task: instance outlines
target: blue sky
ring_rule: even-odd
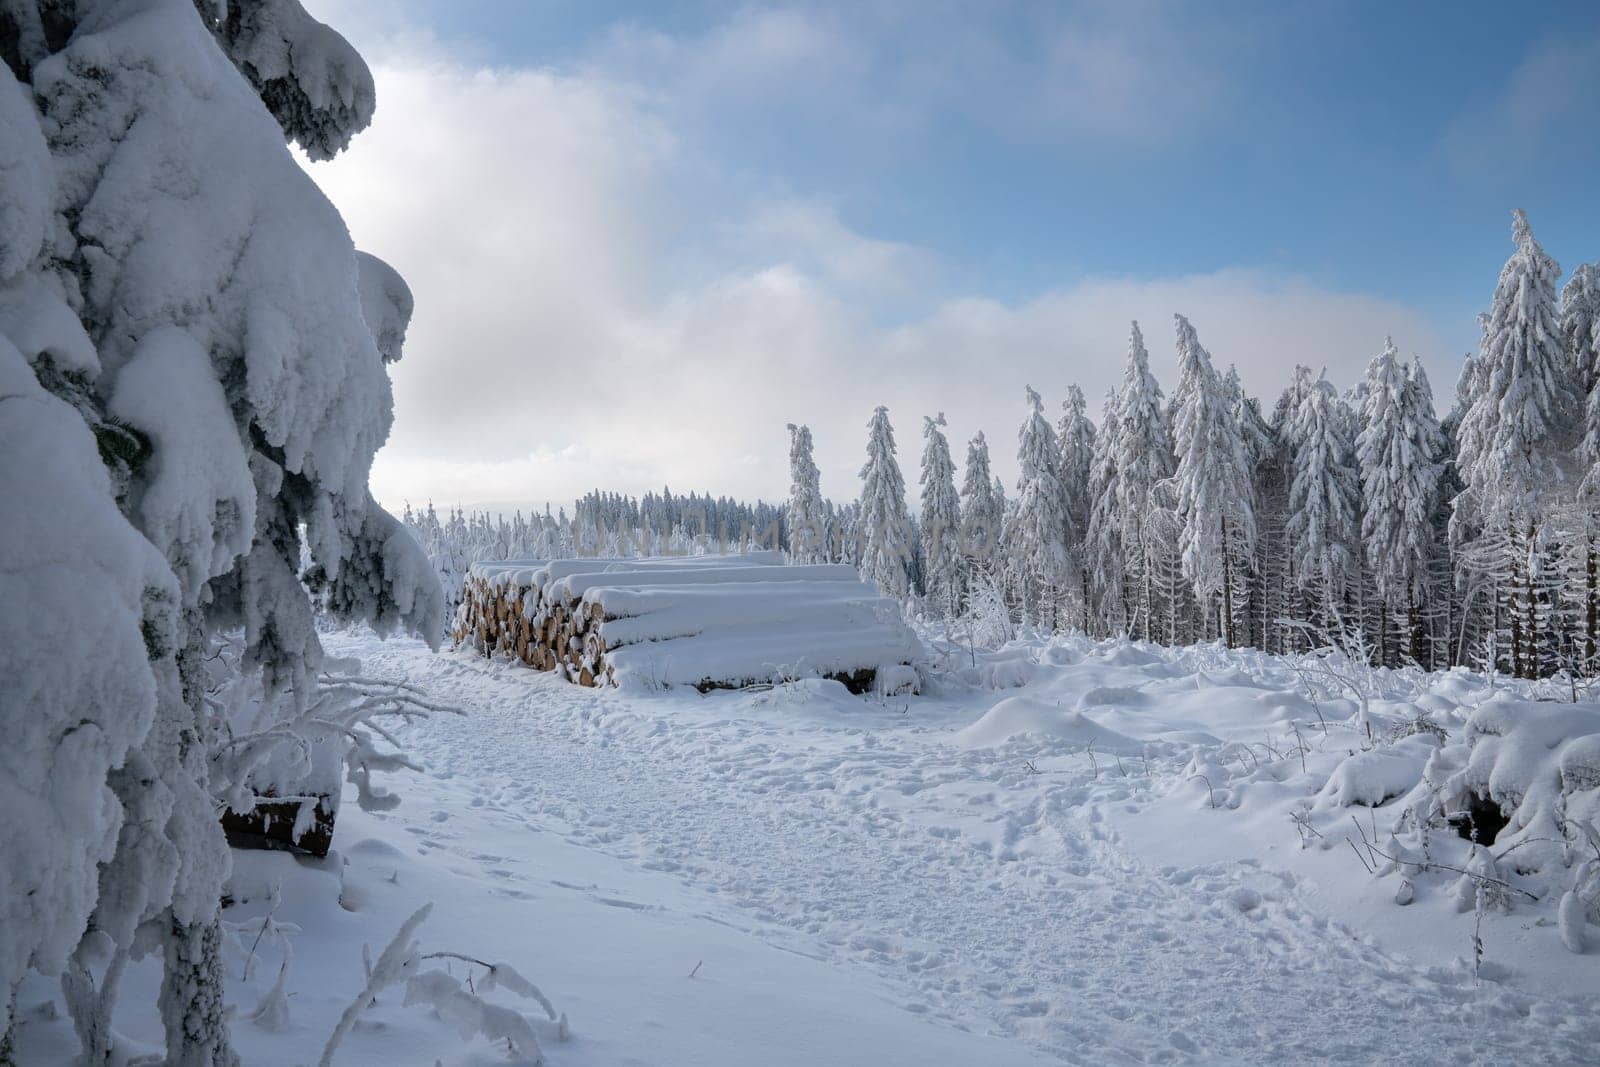
[[[1053,399],[1079,379],[1095,407],[1123,352],[1128,311],[1139,314],[1160,372],[1173,310],[1188,313],[1220,363],[1237,361],[1252,392],[1274,393],[1297,360],[1324,367],[1345,385],[1390,333],[1428,363],[1443,404],[1509,248],[1509,208],[1525,207],[1544,246],[1567,268],[1600,257],[1600,146],[1592,118],[1600,91],[1600,4],[1544,4],[1524,12],[1504,3],[628,5],[470,1],[449,4],[319,5],[317,14],[347,33],[376,67],[380,112],[368,139],[392,138],[424,108],[460,106],[457,119],[440,116],[462,186],[485,176],[509,183],[503,226],[553,238],[554,265],[525,250],[486,272],[488,288],[521,271],[572,289],[547,309],[571,320],[507,322],[559,363],[603,351],[611,381],[640,378],[642,396],[616,404],[619,419],[670,397],[689,430],[605,458],[571,430],[544,433],[527,462],[453,481],[487,499],[562,497],[583,478],[634,491],[667,478],[724,492],[782,494],[782,423],[813,421],[832,494],[847,497],[865,417],[882,401],[897,415],[903,464],[914,468],[921,415],[948,407],[956,443],[980,425],[996,443],[1003,472],[1024,379]],[[416,440],[407,435],[408,404],[438,397],[446,332],[421,310],[460,267],[430,288],[419,219],[360,207],[375,182],[395,180],[395,161],[359,141],[345,160],[314,170],[365,245],[396,262],[418,291],[419,321],[409,356],[436,369],[397,383],[401,418],[392,459],[413,468],[381,488],[412,497],[452,478],[420,474],[419,461],[485,464],[481,449],[432,410],[415,415]],[[839,378],[839,367],[873,367],[840,391],[761,388],[786,374]],[[721,381],[703,391],[648,387],[686,345],[687,372]],[[466,137],[485,91],[510,119]],[[757,409],[722,433],[704,429],[741,402]],[[458,195],[431,175],[417,198]],[[603,263],[559,277],[596,247]],[[746,440],[769,421],[772,441]],[[448,298],[459,317],[471,294]]]

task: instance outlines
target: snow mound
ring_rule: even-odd
[[[1600,707],[1520,700],[1507,695],[1497,695],[1478,708],[1467,721],[1466,738],[1472,753],[1465,769],[1450,783],[1456,789],[1491,798],[1509,811],[1529,800],[1543,802],[1562,791],[1561,757],[1569,743],[1581,742],[1572,762],[1579,780],[1585,780],[1582,767],[1594,747],[1587,735],[1600,733]]]
[[[1318,795],[1318,805],[1345,807],[1355,805],[1375,807],[1409,792],[1420,782],[1429,759],[1440,745],[1434,734],[1422,733],[1408,737],[1394,745],[1359,753],[1342,760]]]
[[[1563,748],[1558,762],[1564,791],[1569,793],[1600,788],[1600,734],[1591,734],[1574,739]]]
[[[1122,687],[1097,687],[1084,692],[1078,702],[1078,708],[1085,709],[1100,707],[1141,708],[1149,705],[1150,699],[1147,694],[1139,690]]]
[[[1565,704],[1519,699],[1503,692],[1483,703],[1468,720],[1465,731],[1466,757],[1457,754],[1442,777],[1441,799],[1448,811],[1459,813],[1497,807],[1508,822],[1494,836],[1493,845],[1500,855],[1513,854],[1518,872],[1565,879],[1567,868],[1600,847],[1600,708],[1593,704]]]
[[[1121,755],[1139,755],[1145,747],[1135,739],[1102,726],[1079,711],[1070,711],[1057,704],[1026,696],[1015,696],[999,701],[977,721],[957,732],[953,739],[958,746],[970,748],[995,747],[1022,735],[1038,735],[1075,746],[1087,747],[1092,744],[1097,751]]]
[[[1153,650],[1141,647],[1131,642],[1119,641],[1099,654],[1097,658],[1108,665],[1134,668],[1149,666],[1164,662],[1164,657]]]

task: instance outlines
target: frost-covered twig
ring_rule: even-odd
[[[338,1047],[354,1026],[360,1014],[382,990],[410,976],[416,969],[418,944],[412,936],[429,915],[432,907],[430,903],[423,905],[407,919],[375,963],[367,968],[367,979],[362,991],[345,1010],[324,1048],[319,1063],[321,1067],[330,1067]]]
[[[1425,858],[1420,862],[1386,852],[1374,842],[1368,839],[1365,831],[1352,814],[1352,819],[1367,851],[1397,867],[1403,864],[1411,863],[1421,870],[1433,869],[1457,874],[1473,880],[1477,884],[1487,884],[1509,892],[1519,894],[1536,903],[1541,898],[1536,894],[1514,885],[1502,878]],[[1347,840],[1360,857],[1360,851],[1347,835]],[[1369,872],[1376,872],[1369,864]],[[1494,858],[1484,850],[1484,854]]]
[[[363,960],[367,976],[365,985],[355,1000],[347,1007],[323,1051],[320,1067],[330,1067],[333,1056],[363,1010],[386,988],[405,981],[404,1005],[427,1004],[467,1038],[480,1034],[492,1041],[504,1041],[511,1050],[542,1064],[542,1051],[529,1021],[520,1012],[488,1002],[482,996],[498,988],[537,1002],[556,1026],[559,1037],[564,1040],[569,1034],[568,1020],[539,989],[508,964],[487,962],[473,955],[451,951],[436,951],[422,954],[413,935],[431,911],[431,903],[421,907],[406,922],[374,964],[364,945]],[[486,974],[475,984],[469,972],[467,989],[445,970],[418,971],[423,961],[436,959],[457,960],[484,968]]]
[[[420,959],[454,959],[476,965],[485,969],[487,973],[482,986],[484,992],[489,992],[498,987],[503,988],[526,998],[534,1000],[542,1006],[551,1021],[559,1022],[561,1018],[551,1001],[532,983],[506,963],[490,963],[470,955],[448,951],[438,951],[425,954]]]
[[[246,815],[262,800],[315,806],[327,791],[336,791],[338,762],[327,771],[312,771],[318,746],[335,745],[348,780],[357,787],[357,801],[366,810],[387,810],[399,802],[397,797],[372,786],[373,773],[419,768],[404,752],[401,740],[385,722],[409,723],[438,714],[463,714],[462,710],[433,700],[412,682],[377,679],[355,673],[323,672],[309,697],[292,692],[266,693],[257,674],[230,674],[226,683],[207,697],[221,725],[210,755],[212,789],[222,807]],[[231,635],[225,635],[218,641],[217,654],[225,665],[242,653]],[[299,785],[314,773],[330,777],[318,787],[291,792],[284,787]],[[393,751],[384,751],[375,742],[385,741]]]

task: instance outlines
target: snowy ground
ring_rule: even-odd
[[[513,964],[570,1016],[570,1038],[524,1001],[554,1066],[632,1064],[944,1064],[1212,1062],[1584,1062],[1600,1047],[1600,953],[1563,950],[1548,900],[1482,916],[1484,965],[1473,975],[1474,913],[1458,911],[1447,875],[1419,876],[1411,906],[1394,904],[1398,875],[1373,878],[1343,839],[1352,813],[1380,828],[1385,808],[1314,806],[1307,816],[1325,837],[1305,848],[1291,820],[1360,741],[1357,730],[1308,726],[1349,714],[1339,701],[1307,699],[1304,679],[1270,657],[1070,641],[1017,647],[914,698],[860,699],[829,683],[803,683],[759,693],[635,694],[580,689],[534,671],[407,643],[337,633],[330,650],[363,658],[367,674],[409,679],[468,713],[415,726],[406,738],[427,772],[395,776],[405,802],[389,814],[342,811],[333,856],[315,863],[276,854],[241,854],[229,973],[240,976],[255,943],[253,976],[234,982],[237,1039],[247,1063],[311,1063],[362,979],[361,942],[378,951],[419,902],[436,901],[422,944]],[[467,1040],[393,990],[363,1016],[339,1063],[505,1063],[503,1047]],[[38,981],[23,991],[22,1062],[61,1062],[74,1045]],[[1488,691],[1482,679],[1456,673],[1425,679],[1419,701],[1453,731]],[[248,1019],[278,974],[281,947],[256,934],[267,911],[292,931],[287,1030]],[[126,1054],[154,1046],[155,1018],[118,1017]],[[1291,733],[1308,733],[1304,765]]]

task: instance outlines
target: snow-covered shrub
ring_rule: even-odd
[[[921,691],[921,680],[915,665],[887,661],[877,667],[875,679],[875,689],[878,695],[886,697],[910,694],[915,695]]]
[[[0,539],[0,663],[31,714],[7,736],[6,798],[21,814],[1,830],[0,1032],[22,967],[65,976],[63,985],[89,1059],[105,1058],[118,977],[131,957],[156,952],[165,958],[160,1007],[172,1062],[232,1063],[221,1002],[218,907],[229,859],[211,795],[212,758],[223,735],[202,668],[215,632],[242,628],[240,666],[295,715],[311,704],[321,653],[301,572],[302,537],[333,610],[391,629],[404,624],[437,639],[443,601],[423,554],[366,492],[371,459],[389,431],[391,404],[385,361],[397,356],[406,302],[394,279],[357,256],[338,214],[287,152],[285,135],[319,157],[338,151],[372,114],[371,76],[349,45],[290,0],[88,0],[75,4],[18,0],[0,9],[0,169],[6,190],[0,220],[0,474],[8,514]]]
[[[1440,744],[1437,736],[1429,732],[1422,732],[1403,738],[1395,743],[1356,753],[1341,761],[1319,794],[1319,802],[1341,806],[1360,805],[1374,807],[1410,792],[1420,780],[1428,760]]]
[[[997,649],[1013,638],[1016,631],[999,581],[981,573],[972,578],[968,600],[963,622],[969,633],[969,639],[975,647],[983,649]]]
[[[240,645],[235,634],[221,635],[206,665],[214,684],[207,701],[220,719],[225,736],[212,749],[209,784],[230,834],[260,835],[322,855],[328,850],[345,779],[357,787],[357,801],[365,811],[390,810],[399,798],[372,783],[372,774],[416,766],[400,748],[388,725],[409,722],[443,712],[460,713],[426,698],[420,690],[407,684],[363,677],[359,662],[327,660],[308,702],[295,692],[267,693],[258,674],[238,671]]]
[[[1600,826],[1600,777],[1595,774],[1595,755],[1600,752],[1600,707],[1519,700],[1507,693],[1498,693],[1471,715],[1464,730],[1469,753],[1464,763],[1442,782],[1441,797],[1450,811],[1466,810],[1472,803],[1492,802],[1509,821],[1493,840],[1495,850],[1521,872],[1551,875],[1584,858],[1600,858],[1592,842]]]

